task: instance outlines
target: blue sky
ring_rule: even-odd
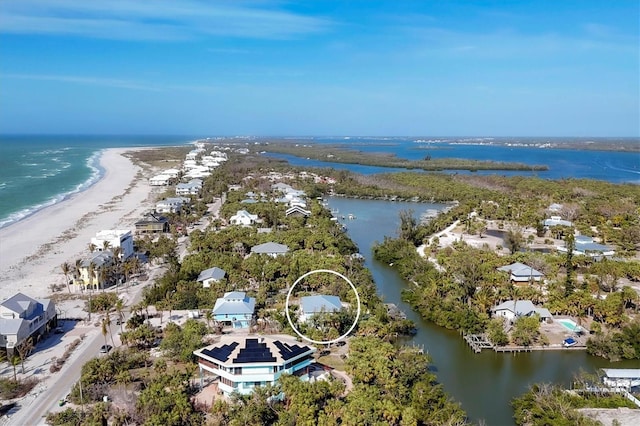
[[[640,4],[639,0],[593,1],[426,1],[393,0],[293,1],[260,0],[208,1],[182,0],[1,0],[0,5],[0,133],[186,134],[191,135],[376,135],[473,136],[640,136]]]

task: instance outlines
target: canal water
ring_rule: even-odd
[[[640,368],[640,362],[634,361],[611,363],[604,359],[587,355],[585,351],[538,351],[527,353],[503,354],[486,350],[479,354],[473,353],[458,333],[442,328],[424,320],[401,300],[401,291],[409,285],[392,268],[374,260],[371,250],[373,244],[387,236],[396,237],[400,211],[412,209],[417,219],[429,209],[444,209],[444,205],[421,203],[380,201],[332,197],[328,200],[330,208],[347,218],[350,213],[355,219],[339,219],[346,225],[348,234],[357,245],[374,277],[379,294],[389,303],[394,303],[416,323],[418,331],[407,343],[420,346],[432,356],[435,373],[448,394],[458,401],[474,423],[483,421],[490,426],[514,425],[513,412],[510,405],[511,398],[523,394],[532,383],[559,383],[568,387],[574,376],[581,371],[593,372],[598,368],[608,367],[619,368]]]

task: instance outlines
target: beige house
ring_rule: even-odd
[[[80,265],[79,274],[79,282],[75,283],[81,285],[84,290],[90,286],[94,289],[104,288],[108,281],[109,277],[108,270],[114,263],[113,254],[109,251],[103,251],[101,252],[94,252],[88,257],[82,260]]]

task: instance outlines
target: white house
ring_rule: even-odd
[[[96,236],[91,238],[91,243],[96,246],[96,250],[100,251],[104,250],[105,242],[108,243],[107,249],[111,250],[117,247],[121,249],[119,257],[120,259],[125,260],[132,256],[134,252],[133,233],[129,230],[103,230],[96,233]]]
[[[311,214],[311,212],[298,205],[294,205],[286,210],[285,212],[285,216],[288,217],[292,216],[295,217],[309,217]]]
[[[301,322],[306,322],[315,315],[322,313],[336,312],[343,308],[340,298],[338,296],[328,295],[314,295],[312,296],[306,296],[301,298],[300,303],[300,315],[299,317]]]
[[[202,271],[197,278],[197,282],[202,282],[204,288],[208,288],[212,285],[210,284],[219,282],[225,278],[226,272],[222,269],[218,267],[214,267]]]
[[[304,380],[309,380],[309,366],[314,362],[313,357],[316,348],[299,343],[292,339],[282,338],[223,335],[217,343],[194,351],[198,363],[201,382],[202,386],[205,371],[219,377],[218,388],[224,395],[229,396],[234,392],[242,394],[250,394],[257,387],[277,383],[282,374],[293,374]]]
[[[572,227],[573,225],[572,221],[565,220],[560,216],[551,216],[551,217],[542,221],[543,226],[549,228],[549,227],[558,226],[563,226]]]
[[[640,387],[640,369],[625,369],[603,368],[602,370],[604,374],[603,381],[605,385],[617,388],[622,388],[631,390],[631,388]]]
[[[231,216],[230,221],[229,219],[230,224],[235,225],[249,226],[257,222],[258,216],[250,213],[245,210],[239,210],[235,215]]]
[[[176,179],[179,177],[180,173],[181,172],[177,169],[173,168],[169,169],[167,169],[162,172],[162,174],[170,177],[171,178]]]
[[[182,197],[174,197],[170,198],[167,198],[156,203],[155,210],[158,213],[178,213],[182,210],[183,206],[187,205],[192,201],[188,198]]]
[[[199,195],[202,188],[203,183],[201,179],[193,179],[186,183],[181,183],[177,184],[175,190],[177,196]]]
[[[151,186],[168,186],[172,178],[170,176],[162,174],[159,174],[149,179],[149,182]]]
[[[233,328],[249,328],[255,309],[255,298],[248,297],[245,292],[234,291],[225,293],[223,297],[217,299],[213,309],[213,315],[215,320],[232,325]]]
[[[553,318],[550,312],[545,308],[538,308],[529,300],[508,300],[491,309],[495,317],[501,317],[512,321],[521,316],[530,316],[535,314],[539,314],[541,320],[545,320]]]
[[[20,293],[18,293],[8,299],[0,303],[0,347],[11,353],[15,347],[19,345],[27,339],[33,336],[34,344],[41,335],[57,325],[57,316],[54,303],[48,299],[35,299]]]
[[[286,245],[273,242],[269,242],[261,244],[251,247],[251,253],[260,254],[265,254],[275,258],[275,257],[286,254],[290,250]]]
[[[524,282],[524,283],[533,281],[538,282],[544,278],[544,274],[538,271],[527,265],[523,264],[519,262],[517,262],[510,265],[508,265],[497,268],[496,270],[510,273],[510,280],[516,282]]]

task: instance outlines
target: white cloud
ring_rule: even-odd
[[[268,2],[253,3],[242,1],[207,2],[196,0],[140,0],[134,1],[112,0],[3,0],[0,4],[0,33],[73,35],[96,38],[140,40],[174,40],[193,39],[214,36],[227,36],[243,38],[285,39],[327,30],[332,23],[327,19],[292,13],[275,7]]]

